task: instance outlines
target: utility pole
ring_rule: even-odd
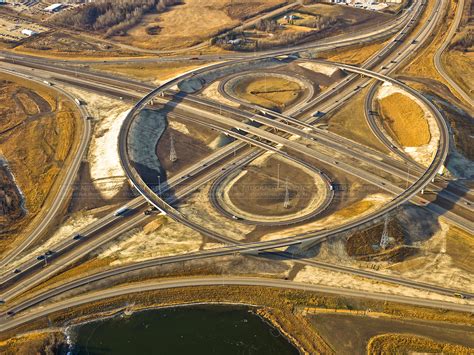
[[[389,221],[388,214],[385,216],[384,227],[380,243],[380,247],[385,250],[389,243],[389,239],[388,226]]]
[[[280,188],[280,163],[278,163],[277,166],[277,188]]]
[[[177,154],[175,148],[174,141],[174,137],[172,133],[170,135],[170,151],[169,160],[172,162],[178,161],[176,160],[178,159]]]
[[[288,187],[288,178],[286,178],[285,185],[285,195],[284,204],[284,208],[287,209],[290,207],[290,199]]]

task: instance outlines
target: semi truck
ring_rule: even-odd
[[[121,216],[126,212],[128,211],[128,206],[124,206],[120,208],[114,212],[114,216]]]

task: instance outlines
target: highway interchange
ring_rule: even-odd
[[[396,36],[383,49],[359,67],[307,58],[302,59],[296,54],[317,48],[326,49],[368,42],[387,36],[387,30],[377,29],[332,42],[329,38],[319,43],[249,55],[237,54],[228,55],[225,61],[189,72],[156,88],[127,79],[115,78],[83,69],[69,68],[67,64],[2,52],[6,61],[14,64],[6,70],[17,75],[33,76],[32,71],[24,68],[34,68],[37,75],[47,74],[62,82],[84,87],[116,97],[120,96],[131,100],[140,99],[128,114],[119,137],[122,165],[132,185],[141,195],[125,205],[133,212],[127,217],[117,216],[111,213],[77,233],[84,237],[80,241],[69,238],[55,247],[54,259],[46,268],[34,257],[16,268],[21,272],[13,273],[8,264],[30,246],[44,231],[54,217],[76,174],[90,136],[89,114],[83,105],[79,105],[85,124],[81,144],[69,169],[62,188],[55,198],[54,208],[48,211],[47,216],[20,246],[9,253],[0,263],[5,270],[0,277],[2,288],[0,297],[6,304],[60,272],[125,231],[133,228],[154,217],[143,214],[150,204],[162,213],[211,238],[225,244],[222,248],[172,257],[164,257],[121,267],[68,282],[62,286],[26,299],[8,309],[10,315],[5,314],[0,329],[7,329],[58,309],[116,295],[146,290],[146,286],[130,286],[78,297],[70,302],[27,313],[23,317],[17,314],[62,293],[108,277],[163,264],[242,253],[256,258],[260,252],[278,257],[290,257],[285,253],[271,251],[278,248],[296,246],[307,249],[333,236],[378,222],[401,205],[411,201],[443,216],[451,223],[473,234],[471,195],[458,187],[447,190],[442,178],[438,175],[449,153],[450,133],[442,113],[427,99],[404,83],[388,76],[428,40],[440,18],[445,1],[437,0],[429,20],[411,37],[411,30],[421,15],[424,5],[421,1],[414,1],[409,10],[392,22],[390,28]],[[189,220],[173,205],[212,180],[220,178],[249,163],[265,151],[270,151],[301,165],[305,163],[292,155],[293,151],[314,158],[327,165],[353,175],[391,194],[394,198],[379,210],[332,229],[320,230],[266,242],[240,243]],[[316,98],[304,100],[283,115],[240,102],[248,110],[240,110],[193,95],[186,95],[172,90],[178,83],[225,68],[240,68],[278,57],[282,61],[309,61],[335,66],[350,74]],[[127,146],[129,127],[141,109],[166,102],[170,94],[179,97],[179,102],[171,101],[166,104],[174,108],[172,114],[221,132],[234,138],[233,142],[211,154],[208,158],[187,168],[174,176],[162,187],[165,193],[169,188],[174,190],[173,200],[167,199],[152,186],[146,185],[129,160]],[[376,85],[381,82],[390,83],[418,98],[432,113],[440,130],[441,137],[435,156],[429,168],[424,168],[393,147],[375,124],[370,113]],[[346,103],[358,92],[373,82],[365,103],[367,120],[378,138],[398,157],[388,156],[314,126],[314,111],[329,112]],[[223,280],[203,278],[150,285],[151,289],[223,283],[295,288],[365,297],[361,292],[344,289],[331,290],[327,288],[284,281],[242,278],[227,278]],[[326,264],[304,259],[296,259],[301,263],[349,273],[396,284],[409,286],[446,295],[462,292],[465,297],[474,297],[469,293],[358,269]],[[380,299],[466,311],[473,311],[471,305],[419,300],[385,294],[369,296]],[[439,197],[458,206],[458,210],[448,211],[438,204],[429,203],[420,193],[427,188],[440,191]],[[407,164],[418,174],[409,176],[409,188],[401,187],[399,181],[388,178],[386,174],[403,180]],[[352,159],[384,172],[382,176],[350,163],[346,159]],[[334,160],[334,155],[325,155],[320,147],[337,153],[347,158]],[[235,99],[227,94],[222,81],[220,92],[229,99]],[[223,60],[223,57],[203,56],[203,59]],[[249,125],[245,120],[257,122],[259,126]],[[299,140],[289,140],[296,135]]]

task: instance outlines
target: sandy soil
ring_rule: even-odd
[[[210,183],[188,198],[184,204],[179,208],[181,212],[191,220],[196,223],[207,226],[207,228],[224,236],[232,238],[236,240],[243,240],[247,234],[253,230],[255,226],[245,225],[237,222],[223,216],[211,206],[208,200],[208,195],[210,187]]]
[[[87,103],[87,107],[94,119],[93,131],[92,138],[88,154],[88,158],[90,165],[90,172],[93,183],[95,187],[100,193],[102,198],[108,200],[113,198],[123,187],[126,183],[126,179],[125,174],[121,166],[118,151],[118,135],[123,121],[130,106],[122,101],[113,99],[75,88],[67,88],[73,95],[83,99]]]
[[[297,64],[304,68],[311,70],[315,72],[321,73],[325,75],[330,77],[331,76],[339,71],[339,70],[340,69],[335,66],[328,65],[310,62],[306,62],[302,63]]]
[[[115,266],[132,262],[136,262],[153,258],[195,252],[203,249],[219,247],[219,244],[209,243],[205,244],[201,235],[193,230],[163,216],[159,216],[139,230],[132,231],[123,235],[118,239],[97,251],[98,259],[111,258],[115,260],[109,265]]]
[[[23,254],[16,258],[11,262],[10,262],[8,270],[3,270],[2,274],[7,272],[30,259],[32,255],[40,255],[51,249],[53,245],[69,237],[82,228],[98,219],[93,215],[94,211],[93,210],[86,213],[79,212],[71,216],[42,244],[31,250],[29,250],[27,254]]]
[[[303,282],[338,287],[342,287],[361,290],[369,292],[377,292],[421,298],[453,302],[463,304],[472,304],[474,307],[474,301],[470,300],[464,300],[453,297],[444,296],[434,293],[419,290],[403,286],[392,285],[361,278],[348,274],[320,269],[320,268],[309,266],[305,266],[305,268],[298,273],[294,280],[298,282]]]
[[[225,105],[233,107],[238,107],[241,106],[237,103],[224,97],[219,93],[218,88],[221,82],[217,81],[216,81],[206,87],[201,93],[201,95],[207,98],[220,102]]]

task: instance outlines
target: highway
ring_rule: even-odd
[[[449,29],[448,33],[443,42],[441,46],[436,50],[434,58],[434,64],[437,70],[440,74],[457,93],[461,96],[464,101],[468,103],[471,110],[472,111],[474,107],[474,101],[471,96],[467,93],[449,76],[445,70],[443,65],[442,56],[446,49],[448,48],[458,29],[462,18],[464,6],[464,0],[458,0],[456,6],[456,11],[455,16]]]
[[[433,180],[445,160],[449,147],[449,132],[443,117],[429,101],[403,83],[381,74],[361,68],[323,61],[314,61],[319,63],[336,65],[343,70],[358,74],[348,77],[347,84],[358,75],[362,75],[397,85],[419,98],[430,110],[437,120],[441,133],[440,143],[432,164],[417,180],[413,176],[411,180],[412,185],[407,189],[402,189],[363,170],[323,154],[312,147],[293,141],[281,136],[208,111],[204,116],[194,107],[188,106],[187,111],[195,111],[191,118],[186,114],[186,119],[196,120],[200,123],[216,129],[245,143],[231,144],[216,152],[214,158],[218,164],[225,158],[233,154],[236,146],[241,147],[248,143],[256,146],[261,150],[254,150],[246,159],[238,158],[225,168],[225,172],[248,163],[252,160],[263,150],[272,151],[290,159],[294,159],[289,152],[293,150],[318,159],[335,168],[341,169],[393,193],[395,191],[396,197],[380,210],[365,216],[360,219],[329,230],[314,231],[273,241],[239,244],[204,227],[190,221],[171,205],[177,200],[166,200],[157,195],[156,190],[144,183],[129,161],[126,142],[131,122],[137,113],[162,92],[168,92],[171,88],[182,80],[200,76],[210,71],[241,63],[248,57],[201,68],[169,81],[142,98],[129,113],[120,132],[120,153],[123,166],[132,184],[143,196],[131,202],[138,207],[146,205],[146,201],[165,214],[204,234],[228,244],[226,247],[209,251],[153,260],[111,270],[92,276],[96,280],[137,269],[165,263],[241,253],[259,254],[263,251],[295,245],[308,248],[332,236],[343,232],[355,230],[366,224],[380,219],[387,213],[413,198]],[[52,268],[45,268],[24,282],[15,285],[0,297],[4,300],[12,299],[22,294],[25,289],[46,280],[70,264],[70,260],[78,260],[102,243],[111,240],[123,231],[139,225],[148,217],[139,212],[132,218],[123,220],[124,223],[116,224],[109,221],[100,227],[108,226],[107,231],[94,241],[72,251],[67,254],[69,261],[64,256],[64,264],[54,263]],[[284,121],[270,120],[259,114],[253,118],[266,126],[276,128],[285,134],[303,136],[310,140],[320,138],[325,145],[329,145],[329,139],[318,132],[309,130],[305,123],[298,124],[289,116]],[[78,287],[92,281],[86,277],[66,284],[33,298],[13,309],[15,313],[52,297],[52,293],[59,294],[67,289]],[[423,289],[432,287],[434,292],[452,295],[454,291],[431,285],[423,285],[416,281],[402,280],[360,270],[362,276],[393,282]],[[471,306],[439,302],[387,295],[375,295],[372,297],[396,297],[398,302],[469,311],[473,311]],[[176,194],[176,198],[181,198],[211,179],[223,175],[221,168],[216,168],[213,174],[209,172],[186,187],[178,180],[182,195]],[[302,103],[289,114],[301,115],[332,95]],[[295,282],[263,279],[255,281],[255,284],[267,286],[272,282],[282,285],[274,287],[299,287]],[[357,274],[359,270],[333,265],[325,265],[330,269]],[[18,324],[24,319],[33,319],[29,313],[9,320],[5,324]],[[250,61],[265,59],[276,54],[267,52]],[[204,169],[204,165],[195,164],[192,168],[192,178],[197,174],[195,169]],[[412,6],[414,18],[421,7],[417,1]],[[336,288],[338,294],[349,292],[367,293]],[[334,149],[341,151],[348,148],[343,146],[339,141]],[[234,133],[229,128],[237,128],[249,134]],[[113,292],[107,290],[98,293],[98,297],[107,297],[108,292]],[[380,165],[385,164],[386,169],[394,169],[387,164],[371,158]],[[303,285],[324,292],[320,286]],[[344,44],[356,43],[359,37],[355,37]],[[288,52],[276,51],[279,55],[294,52],[295,48]],[[247,278],[240,278],[251,285],[254,281]],[[185,101],[192,100],[198,103],[198,99],[188,96]],[[273,144],[258,141],[256,137],[260,137]],[[275,148],[275,143],[279,147],[287,147],[289,151],[284,151],[280,148]],[[227,277],[225,282],[233,282],[234,278]],[[33,63],[37,66],[49,66],[49,64]],[[411,19],[406,12],[404,21]],[[412,55],[406,50],[405,57]],[[359,158],[368,160],[360,153]],[[304,49],[315,48],[308,45]],[[96,75],[88,73],[84,77]],[[308,264],[312,261],[299,261]],[[128,292],[126,289],[115,292]],[[86,299],[88,295],[78,296]],[[299,127],[290,126],[289,122]],[[48,309],[49,305],[41,310]]]
[[[397,201],[387,205],[381,211],[385,214],[396,208],[401,204],[409,200],[421,191],[437,174],[443,164],[448,152],[449,146],[448,130],[444,119],[434,105],[415,91],[403,83],[380,74],[367,70],[338,63],[336,65],[342,69],[389,82],[402,88],[421,100],[430,110],[436,119],[440,130],[440,143],[435,157],[431,165],[417,182],[416,182],[406,191],[392,201]],[[130,164],[126,146],[128,131],[134,116],[156,96],[177,84],[181,81],[190,77],[195,77],[200,74],[216,67],[221,67],[222,63],[218,65],[196,70],[187,74],[180,78],[170,80],[141,99],[129,113],[126,118],[122,127],[119,140],[124,143],[120,144],[120,156],[122,161],[122,165],[128,176],[137,190],[145,196],[149,202],[158,208],[163,207],[163,201],[157,197],[151,189],[142,182],[140,177]],[[235,123],[234,121],[234,126],[244,131],[254,134],[256,133],[263,138],[285,145],[286,142],[280,137],[264,131],[258,131],[253,127]],[[294,149],[308,154],[312,154],[311,150],[294,142],[290,142]],[[344,165],[335,163],[328,156],[323,160],[321,156],[317,156],[320,160],[331,165],[337,164],[340,169]],[[320,242],[319,235],[307,238],[305,245],[308,246],[312,245],[311,241]],[[367,218],[361,218],[360,222],[357,226],[367,222]],[[359,172],[359,177],[363,176],[367,177],[367,172]],[[279,242],[277,247],[288,246]],[[208,113],[206,117],[211,118],[214,114]],[[384,188],[383,184],[376,183],[379,187]],[[326,63],[322,61],[315,61],[319,63]],[[290,243],[294,244],[294,239]],[[347,167],[349,170],[353,167]]]
[[[253,286],[279,288],[298,290],[308,292],[314,292],[351,297],[368,299],[414,305],[424,307],[429,307],[464,312],[473,312],[473,306],[433,300],[391,294],[361,291],[340,287],[333,287],[309,284],[286,280],[250,277],[238,277],[226,275],[226,277],[203,277],[185,278],[173,280],[164,280],[139,282],[85,294],[52,303],[19,316],[6,319],[0,326],[0,331],[5,331],[47,315],[63,310],[69,310],[75,307],[120,296],[174,288],[209,286]]]
[[[56,193],[50,201],[47,200],[48,208],[44,208],[34,220],[28,229],[33,228],[31,231],[26,231],[28,237],[21,241],[19,245],[8,251],[4,254],[0,260],[0,269],[4,268],[14,259],[31,245],[36,240],[45,233],[60,210],[66,207],[64,202],[68,197],[79,170],[80,165],[84,157],[89,144],[91,133],[91,128],[90,121],[86,118],[90,116],[85,106],[78,105],[72,96],[65,91],[58,88],[49,86],[42,81],[31,78],[26,78],[44,86],[51,90],[53,90],[69,99],[77,108],[81,116],[83,123],[82,133],[79,144],[73,153],[71,161],[67,163],[64,176],[59,176],[60,178],[54,184],[59,187]],[[21,75],[2,68],[0,71],[10,74],[21,76]]]

